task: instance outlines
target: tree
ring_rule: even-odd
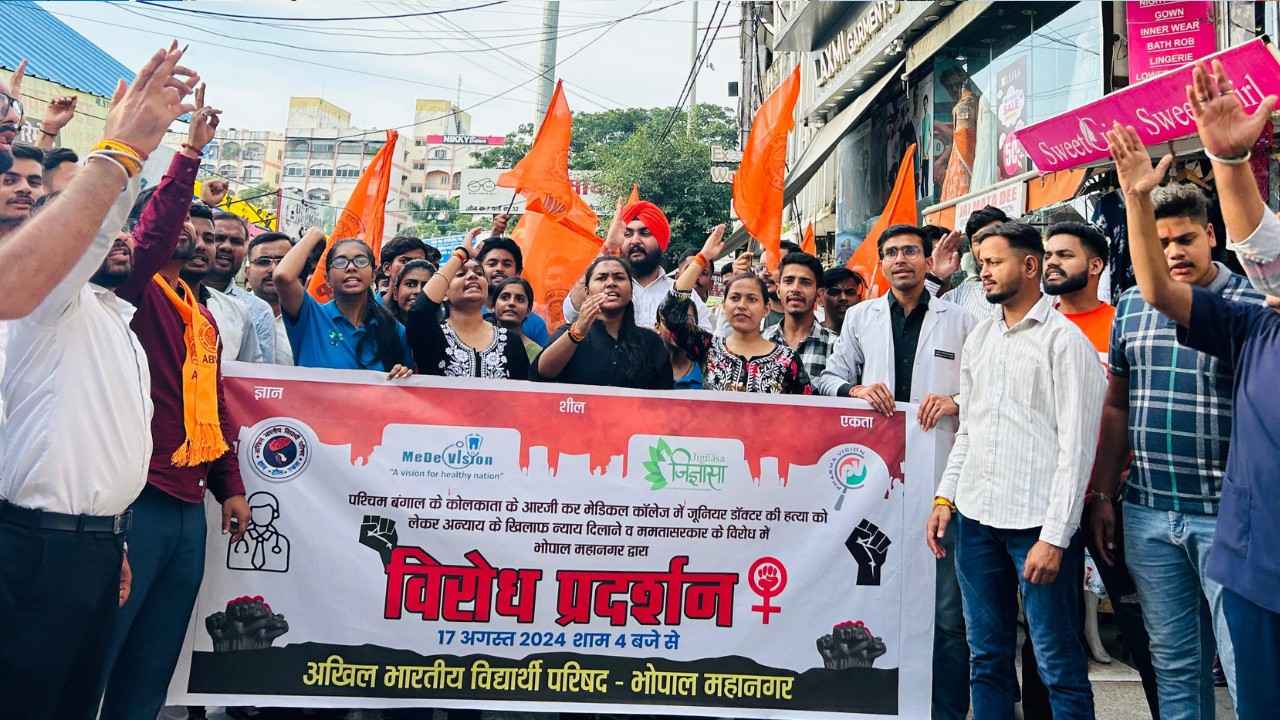
[[[409,199],[406,204],[412,225],[405,232],[427,239],[465,232],[475,224],[472,217],[458,213],[459,199],[455,197],[449,199],[427,196],[422,204]]]
[[[264,181],[251,187],[245,188],[236,193],[236,198],[253,206],[263,212],[274,214],[277,209],[278,200],[277,189]]]

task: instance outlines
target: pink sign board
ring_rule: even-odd
[[[1108,157],[1108,147],[1103,133],[1111,128],[1113,120],[1134,127],[1145,144],[1151,146],[1188,136],[1197,132],[1184,88],[1191,83],[1193,67],[1188,65],[1115,92],[1081,107],[1018,130],[1015,134],[1039,171],[1047,173],[1082,166]],[[1260,38],[1210,56],[1221,61],[1246,112],[1252,112],[1267,95],[1280,95],[1280,64],[1274,51]]]
[[[1216,51],[1216,39],[1212,16],[1212,4],[1203,0],[1132,0],[1126,4],[1128,19],[1128,61],[1130,82],[1135,83],[1183,66]]]

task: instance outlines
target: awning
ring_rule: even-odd
[[[784,189],[784,204],[796,198],[807,183],[818,171],[826,159],[835,149],[840,139],[849,132],[886,88],[898,81],[906,61],[900,61],[846,108],[836,115],[814,135],[804,152],[788,174]]]

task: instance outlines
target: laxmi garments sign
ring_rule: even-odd
[[[901,10],[903,4],[902,0],[876,0],[869,3],[857,21],[847,28],[841,30],[831,42],[819,52],[816,60],[818,85],[822,86],[837,75],[888,24],[889,20]]]
[[[210,499],[205,571],[168,704],[286,707],[425,707],[827,720],[925,718],[929,708],[935,561],[921,537],[931,505],[934,438],[919,428],[910,405],[888,418],[842,399],[709,392],[649,392],[610,388],[419,377],[391,384],[383,374],[228,363],[224,368],[226,405],[252,515],[243,538],[221,535],[220,508]],[[778,435],[770,427],[805,427],[805,432]]]
[[[512,214],[522,214],[525,210],[525,198],[521,195],[517,196],[512,207],[513,189],[497,186],[497,179],[505,169],[462,169],[460,204],[459,212],[473,214],[491,214],[507,212],[509,206]],[[593,171],[570,171],[570,183],[574,190],[597,213],[613,212],[594,180],[597,174]]]

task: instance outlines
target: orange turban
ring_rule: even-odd
[[[656,205],[647,201],[639,201],[626,206],[622,212],[622,219],[626,224],[638,219],[647,227],[657,242],[660,249],[665,252],[669,246],[670,238],[670,225],[667,217]]]

